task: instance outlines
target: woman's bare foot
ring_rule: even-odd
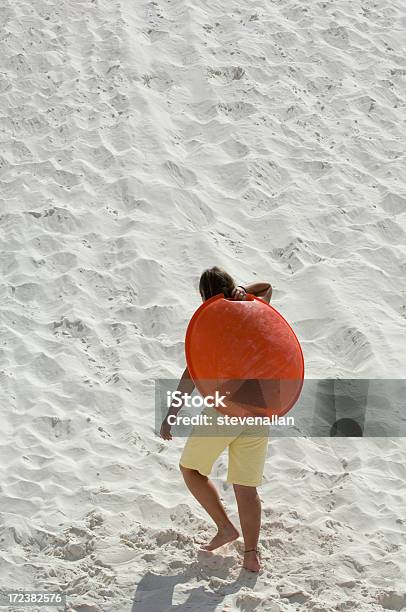
[[[227,543],[232,541],[238,538],[240,534],[236,528],[230,523],[230,524],[224,527],[219,528],[217,533],[214,537],[208,544],[201,547],[204,550],[208,551],[212,551],[222,546]]]
[[[244,557],[243,568],[250,571],[254,572],[258,572],[261,568],[260,561],[259,563],[258,553],[254,550],[252,550],[244,553]]]

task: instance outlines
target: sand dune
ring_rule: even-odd
[[[242,541],[236,541],[217,554],[197,553],[197,545],[211,534],[210,522],[185,489],[177,467],[183,439],[165,443],[154,434],[154,378],[178,378],[184,365],[183,340],[188,320],[199,303],[196,283],[203,268],[221,264],[241,282],[269,280],[274,288],[273,304],[295,327],[304,349],[307,377],[403,378],[405,357],[405,62],[405,7],[401,1],[251,2],[247,4],[169,0],[139,3],[91,1],[3,3],[0,77],[1,291],[1,534],[0,588],[65,590],[71,612],[153,612],[169,610],[372,611],[405,609],[405,439],[272,439],[261,494],[265,516],[260,543],[265,570],[257,578],[240,572]],[[231,487],[223,482],[226,458],[220,458],[213,476],[226,505],[237,518]]]

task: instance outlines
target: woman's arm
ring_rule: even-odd
[[[257,283],[253,283],[245,286],[246,292],[261,298],[262,299],[269,304],[272,294],[272,287],[270,283],[262,282]]]
[[[182,395],[187,394],[189,395],[194,391],[195,385],[190,375],[188,368],[186,367],[178,384],[177,391],[180,391]],[[171,428],[167,420],[169,416],[176,416],[183,406],[183,402],[181,405],[175,407],[171,405],[168,410],[167,414],[162,423],[160,433],[161,437],[165,439],[173,439],[170,432]]]
[[[185,394],[189,395],[194,391],[195,385],[190,375],[188,368],[186,367],[178,384],[177,391],[180,391],[182,395]],[[179,406],[174,407],[170,406],[167,413],[166,418],[169,416],[175,415],[179,412],[183,405],[183,403]]]

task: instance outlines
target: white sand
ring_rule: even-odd
[[[310,610],[314,612],[396,610],[406,609],[405,504],[406,451],[403,439],[280,439],[271,441],[262,493],[264,520],[260,543],[265,570],[257,577],[240,574],[241,540],[214,554],[197,553],[197,545],[214,533],[208,518],[186,491],[177,466],[183,438],[167,444],[154,435],[153,379],[179,376],[184,366],[183,339],[188,320],[200,302],[196,289],[200,272],[209,265],[222,265],[241,282],[268,280],[274,285],[274,305],[291,322],[303,345],[308,377],[402,378],[405,370],[405,103],[406,8],[403,0],[200,2],[185,3],[180,0],[52,2],[8,0],[1,5],[0,75],[1,285],[1,589],[65,589],[72,611],[91,612]],[[224,483],[226,459],[222,457],[213,475],[232,517],[237,518],[232,489]]]

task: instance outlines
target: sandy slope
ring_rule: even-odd
[[[185,490],[177,466],[183,439],[164,444],[153,432],[153,379],[178,376],[184,364],[183,336],[188,320],[199,302],[196,290],[199,274],[207,265],[222,264],[241,282],[270,279],[274,287],[274,304],[295,327],[304,347],[308,377],[404,377],[405,280],[405,41],[406,9],[401,0],[326,1],[186,2],[182,0],[132,1],[6,2],[1,7],[0,73],[1,297],[1,518],[0,587],[5,588],[64,588],[73,610],[84,612],[255,610],[368,611],[405,609],[405,448],[403,439],[280,439],[271,441],[263,488],[264,522],[261,542],[265,571],[257,578],[239,573],[241,541],[229,546],[219,555],[198,554],[196,543],[208,538],[213,527]],[[223,483],[225,460],[221,458],[213,475],[233,516],[236,511],[231,489]]]

